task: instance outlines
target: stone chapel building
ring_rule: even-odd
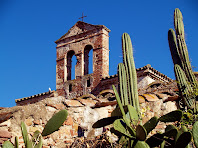
[[[67,99],[72,99],[83,95],[90,94],[97,95],[103,90],[108,90],[112,89],[112,85],[118,86],[118,78],[117,74],[115,75],[109,76],[109,34],[110,30],[103,25],[94,25],[90,24],[80,21],[78,21],[74,26],[70,28],[68,32],[55,42],[57,44],[56,51],[57,55],[56,64],[56,90],[43,93],[15,100],[17,105],[23,105],[37,102],[43,99],[55,96],[63,96]],[[172,82],[174,81],[170,78],[151,67],[151,65],[147,65],[137,69],[138,83],[138,88],[140,89],[146,88],[150,84],[155,81],[166,82]],[[72,58],[74,55],[77,59],[75,67],[75,77],[76,78],[72,79],[72,62]],[[93,64],[93,71],[91,74],[89,71],[89,66],[90,58],[92,58]],[[88,57],[90,52],[93,53],[92,57]]]

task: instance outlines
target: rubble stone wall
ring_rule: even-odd
[[[115,107],[117,101],[108,101],[107,97],[109,94],[105,95],[107,96],[102,97],[102,95],[97,97],[96,99],[90,98],[82,99],[84,98],[77,98],[74,100],[68,100],[61,96],[57,97],[48,98],[39,102],[32,104],[21,106],[17,106],[9,108],[5,108],[0,110],[0,121],[2,121],[5,116],[10,114],[9,118],[4,120],[0,125],[0,145],[4,141],[9,140],[14,143],[15,136],[19,136],[19,141],[20,147],[24,144],[22,136],[20,126],[22,120],[26,123],[29,135],[32,135],[34,131],[38,130],[42,132],[43,129],[48,120],[57,112],[63,109],[67,109],[68,113],[67,119],[60,128],[59,130],[48,136],[44,137],[43,143],[45,148],[54,147],[58,147],[60,148],[70,144],[73,142],[75,137],[82,137],[93,138],[93,137],[101,134],[104,128],[96,129],[92,128],[93,123],[102,118],[109,117],[111,113]],[[169,97],[165,94],[160,96],[163,98],[151,96],[139,97],[143,120],[143,122],[148,121],[151,117],[156,116],[158,117],[171,111],[177,109],[175,101],[164,101]],[[157,127],[155,131],[163,130],[165,125],[160,123]]]

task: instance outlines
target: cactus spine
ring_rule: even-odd
[[[198,146],[198,121],[196,121],[193,126],[192,132],[193,136],[194,143],[197,148]]]
[[[192,109],[194,108],[194,104],[195,100],[193,95],[191,95],[193,91],[193,90],[189,83],[188,82],[188,81],[185,74],[179,65],[175,64],[174,68],[177,81],[179,82],[178,85],[178,86],[181,91],[182,99],[183,97],[184,101],[188,107],[188,108]]]
[[[196,108],[195,103],[192,103],[195,102],[196,96],[195,96],[198,86],[198,82],[197,82],[190,63],[189,58],[187,47],[185,42],[184,31],[183,17],[181,12],[177,7],[174,12],[174,28],[175,26],[176,36],[173,29],[169,29],[168,34],[169,45],[173,61],[174,65],[176,65],[175,68],[175,74],[177,81],[181,84],[178,84],[179,89],[181,93],[183,99],[188,108]],[[181,69],[179,68],[180,66],[181,68]]]
[[[120,94],[121,100],[123,104],[123,105],[127,105],[129,104],[128,99],[127,85],[125,84],[127,84],[126,73],[125,67],[123,63],[119,63],[118,66],[119,83],[120,90]]]
[[[137,85],[137,77],[135,65],[133,57],[133,52],[132,45],[130,37],[127,33],[123,33],[122,38],[122,43],[123,61],[123,65],[121,62],[118,66],[119,84],[120,82],[119,88],[120,86],[120,90],[119,90],[122,102],[123,105],[127,105],[130,104],[136,108],[138,115],[140,111],[139,106],[138,92]]]
[[[188,79],[188,81],[197,87],[198,85],[195,77],[193,73],[189,59],[189,57],[187,47],[185,41],[184,34],[184,30],[183,17],[181,11],[177,8],[176,7],[174,14],[174,24],[177,36],[177,40],[178,44],[179,54],[182,64],[182,68],[184,71]]]
[[[193,73],[192,68],[190,63],[189,58],[187,47],[185,42],[184,31],[183,17],[181,11],[177,8],[176,7],[174,14],[174,23],[176,34],[175,36],[175,32],[171,29],[169,30],[168,35],[169,45],[173,61],[174,64],[178,64],[182,69],[185,73],[188,80],[188,82],[189,82],[196,87],[198,87],[198,83],[197,82],[194,74]]]

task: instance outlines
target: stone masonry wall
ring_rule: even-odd
[[[112,93],[108,93],[104,91],[96,97],[92,95],[88,96],[82,96],[78,98],[72,100],[68,100],[61,96],[57,97],[48,98],[36,103],[23,106],[17,106],[10,108],[5,108],[0,110],[0,145],[6,140],[14,141],[15,136],[19,137],[20,148],[24,144],[23,139],[21,134],[20,125],[21,121],[25,122],[27,126],[28,132],[31,136],[35,130],[42,131],[44,127],[47,122],[52,116],[54,114],[60,110],[67,109],[69,113],[67,119],[60,128],[59,130],[48,136],[44,137],[43,143],[45,148],[56,147],[60,148],[65,147],[73,142],[76,137],[85,137],[89,139],[101,134],[104,128],[96,129],[92,129],[93,123],[102,118],[109,117],[114,108],[116,104],[115,97]],[[155,115],[158,117],[171,111],[177,109],[176,102],[171,100],[171,96],[164,94],[160,94],[156,95],[152,94],[145,94],[139,97],[143,120],[145,122]],[[157,129],[153,132],[163,130],[166,125],[161,123],[155,128]]]

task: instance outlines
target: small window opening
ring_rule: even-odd
[[[79,125],[78,127],[78,137],[83,137],[84,135],[84,131]]]
[[[90,87],[91,86],[91,82],[89,78],[87,81],[87,87]]]
[[[72,90],[72,84],[69,84],[69,92],[73,91]]]

